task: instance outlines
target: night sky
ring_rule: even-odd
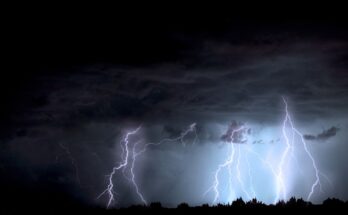
[[[240,179],[234,162],[232,167],[233,187],[228,187],[228,175],[225,171],[219,175],[221,195],[217,202],[226,203],[238,197],[248,200],[248,195],[272,204],[276,194],[276,182],[269,168],[260,159],[267,159],[276,172],[286,145],[282,128],[285,113],[284,98],[296,129],[301,132],[319,170],[320,186],[316,186],[310,201],[317,203],[329,197],[348,200],[348,159],[347,155],[348,143],[348,29],[346,23],[332,19],[292,19],[287,17],[259,19],[258,15],[246,18],[212,15],[163,17],[165,13],[151,16],[109,15],[102,20],[78,16],[73,19],[54,15],[47,12],[13,19],[9,27],[7,56],[11,57],[2,68],[1,80],[0,185],[3,194],[9,202],[17,201],[19,195],[25,198],[70,198],[90,205],[107,206],[108,194],[97,198],[108,186],[108,174],[122,161],[122,140],[129,131],[140,130],[128,140],[130,144],[158,143],[165,138],[176,139],[191,127],[195,129],[176,141],[164,141],[161,145],[148,147],[146,152],[139,156],[135,166],[136,180],[147,202],[159,201],[168,207],[184,202],[194,205],[214,202],[214,192],[208,190],[214,182],[214,172],[228,157],[231,144],[238,149]],[[305,152],[300,137],[296,136],[294,140],[296,148],[285,162],[286,195],[306,198],[316,177],[311,161]],[[116,196],[112,206],[123,206],[142,203],[133,186],[127,179],[131,175],[127,168],[116,173],[113,179]],[[232,132],[243,125],[246,129],[231,136]],[[288,124],[286,130],[290,136],[291,132]]]

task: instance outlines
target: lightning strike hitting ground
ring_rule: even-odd
[[[300,136],[300,143],[311,162],[314,173],[314,180],[308,193],[307,200],[309,201],[313,195],[317,187],[321,188],[320,175],[331,184],[329,178],[319,171],[315,160],[307,145],[301,132],[295,127],[289,112],[286,100],[283,97],[283,101],[285,106],[285,115],[281,128],[285,147],[280,154],[278,165],[275,169],[274,164],[265,159],[258,153],[249,147],[246,148],[244,157],[246,161],[248,170],[246,175],[242,175],[242,171],[240,168],[242,157],[241,144],[238,144],[238,148],[235,168],[236,174],[236,180],[240,183],[238,187],[247,198],[256,197],[256,192],[253,185],[253,179],[251,171],[250,162],[248,156],[250,154],[254,155],[254,157],[262,162],[272,175],[275,189],[275,198],[274,203],[278,202],[278,201],[287,199],[288,189],[288,185],[287,181],[288,171],[287,165],[293,160],[298,167],[300,167],[297,158],[295,149],[296,147],[295,138]],[[235,157],[235,153],[234,144],[233,136],[235,132],[242,131],[245,127],[242,126],[238,129],[232,131],[230,144],[231,146],[231,152],[225,162],[219,165],[215,171],[213,185],[203,194],[206,195],[210,190],[214,192],[213,204],[217,203],[220,198],[219,186],[221,186],[220,178],[219,176],[224,168],[228,167],[228,176],[229,190],[230,194],[235,191],[232,185],[232,177],[233,165]],[[248,178],[249,189],[246,189],[245,184],[245,177]],[[251,194],[247,191],[251,191]]]
[[[273,166],[270,162],[265,159],[261,157],[261,155],[253,150],[249,147],[250,148],[247,148],[248,153],[251,153],[256,156],[254,157],[256,158],[264,164],[262,165],[264,165],[269,169],[273,176],[273,178],[276,178],[277,176],[277,174]]]
[[[193,143],[194,145],[198,138],[196,130],[196,123],[194,123],[190,125],[188,129],[182,132],[179,137],[170,139],[170,138],[163,139],[159,142],[155,143],[146,143],[140,151],[136,151],[136,146],[141,142],[137,142],[133,147],[132,160],[132,164],[130,168],[132,178],[131,180],[136,190],[137,195],[146,206],[147,202],[140,191],[139,187],[135,180],[134,167],[135,167],[136,159],[139,155],[143,154],[147,149],[150,145],[156,146],[160,145],[166,142],[176,142],[180,140],[183,146],[186,146],[186,143],[184,141],[185,135],[186,137],[189,133],[193,132],[195,136],[194,139]]]
[[[312,185],[311,189],[307,197],[307,200],[311,200],[310,199],[314,192],[316,187],[319,185],[321,187],[320,179],[319,177],[320,171],[319,171],[316,163],[314,158],[312,154],[309,150],[306,142],[303,137],[303,134],[295,128],[295,127],[292,121],[291,117],[288,112],[288,105],[284,97],[283,98],[283,99],[285,106],[286,115],[289,121],[290,126],[292,131],[299,135],[301,139],[301,142],[306,153],[310,159],[312,163],[313,168],[315,172],[315,180]]]
[[[129,138],[130,136],[136,134],[140,129],[140,125],[137,129],[127,133],[125,137],[121,143],[121,145],[124,144],[122,152],[126,151],[125,152],[125,155],[122,153],[122,162],[117,166],[113,167],[112,171],[108,176],[108,183],[109,181],[107,188],[96,198],[98,199],[105,194],[107,194],[109,198],[108,202],[107,203],[107,208],[109,208],[112,202],[115,200],[114,195],[115,194],[114,187],[113,178],[117,171],[127,166],[128,165],[129,149],[129,145],[128,147],[129,142]]]
[[[299,135],[301,142],[306,153],[310,159],[312,163],[313,168],[315,172],[315,180],[312,185],[311,188],[311,189],[307,197],[308,202],[309,201],[315,190],[315,188],[319,185],[321,188],[321,184],[319,175],[321,174],[317,167],[316,161],[309,150],[305,140],[304,139],[303,134],[296,129],[293,123],[290,115],[288,111],[288,107],[286,99],[283,96],[283,101],[285,105],[286,117],[285,121],[284,119],[283,130],[285,130],[285,123],[287,119],[288,121],[292,131]]]
[[[240,143],[238,146],[238,151],[237,162],[236,166],[237,174],[237,179],[240,185],[240,187],[243,192],[247,197],[248,199],[252,199],[251,198],[248,192],[246,191],[244,183],[241,177],[240,164],[241,156]]]
[[[221,184],[220,179],[222,171],[226,170],[228,177],[229,198],[232,199],[232,195],[235,191],[234,182],[239,184],[238,188],[243,194],[249,200],[257,196],[254,188],[250,162],[248,156],[251,154],[265,166],[269,170],[273,177],[272,183],[274,183],[275,195],[274,203],[282,200],[286,200],[288,192],[287,181],[288,168],[289,162],[296,161],[297,167],[299,164],[296,156],[295,145],[296,147],[295,138],[300,137],[302,147],[310,160],[315,174],[315,179],[307,196],[307,200],[310,200],[318,186],[321,190],[320,176],[326,179],[330,184],[330,180],[322,173],[318,170],[316,162],[309,149],[302,134],[295,127],[288,110],[288,106],[286,100],[282,98],[285,105],[285,116],[282,125],[282,133],[285,147],[280,154],[279,162],[276,169],[271,162],[261,156],[258,152],[254,151],[243,137],[247,130],[244,124],[232,130],[228,140],[229,154],[227,158],[223,163],[219,164],[217,168],[214,172],[214,180],[212,185],[206,191],[204,195],[212,191],[214,194],[213,202],[214,204],[221,200],[220,195],[220,188]],[[98,199],[105,194],[108,198],[107,205],[108,208],[115,200],[115,196],[117,193],[115,190],[114,180],[118,171],[122,171],[123,176],[129,181],[134,188],[137,195],[143,204],[147,205],[147,201],[144,196],[139,185],[136,181],[136,164],[138,156],[144,154],[150,146],[156,146],[170,142],[180,142],[182,146],[186,146],[185,137],[192,132],[194,135],[193,145],[197,141],[198,137],[196,130],[196,123],[193,123],[177,137],[173,138],[165,138],[157,142],[145,143],[141,141],[130,143],[129,138],[133,135],[137,134],[140,129],[140,126],[136,129],[127,133],[121,143],[121,161],[119,165],[113,167],[112,171],[108,176],[108,183],[107,187],[98,197]],[[76,168],[75,162],[68,148],[61,144],[61,148],[68,154],[71,159],[72,163]],[[247,162],[247,175],[241,174],[245,172],[241,168],[241,161]],[[235,144],[239,144],[236,152],[235,148]],[[246,147],[245,150],[241,150],[241,146]],[[236,171],[235,178],[232,171]],[[249,184],[247,189],[245,183]],[[237,152],[237,157],[234,156]]]
[[[288,153],[291,148],[291,147],[288,136],[287,137],[286,126],[287,121],[288,123],[289,117],[287,104],[284,99],[283,99],[285,103],[285,112],[286,110],[285,118],[283,122],[282,130],[283,136],[285,140],[286,147],[283,153],[282,154],[280,162],[278,167],[278,171],[276,179],[276,186],[277,194],[275,199],[275,203],[280,199],[280,195],[282,195],[282,199],[285,200],[286,198],[286,187],[284,181],[284,175],[283,171],[284,167],[284,164],[287,158]]]
[[[219,181],[219,175],[222,169],[228,167],[229,173],[229,180],[228,180],[230,184],[229,186],[231,190],[232,184],[232,166],[234,159],[235,152],[233,138],[236,132],[239,132],[244,130],[245,128],[246,127],[242,126],[241,127],[237,129],[232,131],[231,136],[230,134],[231,142],[229,143],[231,146],[231,151],[230,155],[226,161],[222,164],[220,164],[215,172],[214,177],[214,181],[213,185],[209,188],[208,189],[204,194],[205,195],[212,190],[213,190],[215,194],[213,202],[215,204],[219,198],[220,197],[219,186],[220,182]]]
[[[134,144],[132,152],[132,163],[130,168],[131,176],[131,180],[135,188],[137,194],[141,200],[145,205],[147,205],[147,201],[144,199],[143,195],[140,191],[137,182],[136,184],[134,169],[135,164],[136,160],[136,158],[139,154],[135,152],[136,146],[137,146],[139,142],[135,143],[137,144]]]
[[[114,190],[114,184],[113,180],[114,176],[117,172],[121,170],[124,177],[129,180],[135,189],[136,193],[143,204],[147,205],[147,202],[143,195],[139,186],[136,181],[135,168],[136,162],[136,158],[145,152],[149,146],[157,146],[167,142],[175,142],[179,141],[183,146],[187,146],[184,139],[190,133],[194,133],[195,136],[193,142],[194,145],[198,138],[196,130],[196,123],[192,123],[189,128],[182,132],[179,137],[173,138],[166,138],[156,143],[148,143],[144,144],[140,150],[136,150],[137,146],[142,142],[137,142],[133,144],[132,150],[130,150],[129,141],[129,137],[137,133],[140,129],[140,127],[133,131],[128,132],[121,144],[122,153],[121,154],[122,162],[117,166],[113,168],[111,173],[108,176],[108,187],[96,198],[98,199],[107,193],[108,197],[107,207],[108,209],[114,200],[115,202],[115,196],[116,192]],[[130,173],[130,178],[125,174],[128,169]],[[128,162],[129,158],[132,161]]]
[[[229,185],[229,190],[230,194],[229,195],[229,199],[233,199],[234,190],[233,189],[233,180],[232,182],[233,176],[233,170],[232,165],[229,165],[228,168]],[[230,144],[231,152],[230,151],[232,159],[233,161],[235,151],[234,146],[233,144]]]
[[[251,172],[251,168],[250,164],[249,159],[247,156],[246,159],[248,170],[249,183],[251,194],[252,192],[252,197],[254,198],[256,197],[256,193],[254,187],[253,181],[253,177]]]

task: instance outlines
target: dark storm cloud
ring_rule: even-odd
[[[6,120],[1,121],[1,138],[3,146],[0,150],[3,167],[2,174],[12,167],[14,161],[6,156],[8,149],[14,157],[19,157],[17,163],[27,163],[32,166],[45,168],[33,168],[34,175],[44,181],[46,168],[53,168],[55,155],[63,153],[57,142],[67,143],[76,159],[82,174],[81,181],[88,180],[92,185],[99,186],[105,181],[103,177],[96,183],[95,174],[104,176],[115,162],[114,147],[122,134],[122,129],[135,127],[140,124],[149,125],[160,125],[160,129],[146,134],[149,139],[158,140],[159,136],[174,137],[178,135],[193,122],[197,122],[199,139],[213,142],[224,141],[244,144],[242,132],[237,132],[231,137],[232,131],[240,125],[231,123],[226,131],[219,132],[206,125],[211,122],[228,123],[231,119],[261,122],[266,124],[279,123],[279,118],[284,112],[280,96],[284,95],[289,101],[289,108],[300,121],[310,122],[320,119],[346,117],[348,108],[348,77],[346,72],[348,51],[348,38],[345,30],[315,28],[308,30],[303,27],[278,28],[270,26],[263,28],[259,26],[228,26],[218,33],[205,32],[201,30],[196,32],[178,32],[168,35],[150,36],[129,46],[123,44],[119,53],[111,58],[116,60],[111,63],[98,62],[98,63],[59,68],[44,68],[48,71],[32,77],[30,83],[22,87],[15,99],[13,107],[1,114],[6,115]],[[307,139],[325,140],[336,135],[338,128],[333,127],[317,135],[306,135]],[[74,179],[74,172],[66,161],[67,167],[56,169],[58,177],[67,171],[71,176],[64,176],[63,181]],[[96,163],[93,155],[101,155]],[[25,181],[25,177],[18,173],[19,178]],[[131,41],[138,41],[134,34]],[[141,45],[141,51],[137,52],[137,47]],[[253,143],[264,143],[261,139]],[[119,46],[114,46],[116,52]],[[97,171],[92,173],[90,169]]]
[[[28,138],[38,142],[37,138],[50,142],[55,142],[55,130],[65,130],[78,131],[82,125],[97,123],[108,123],[119,126],[129,123],[138,124],[142,123],[168,125],[164,130],[170,136],[175,136],[194,121],[202,128],[197,131],[209,141],[219,141],[221,133],[212,132],[210,128],[205,128],[206,122],[229,122],[237,117],[267,123],[277,122],[283,113],[283,107],[280,96],[284,95],[289,99],[290,109],[299,119],[312,121],[318,118],[338,117],[347,113],[348,77],[345,71],[348,46],[344,31],[339,34],[334,33],[311,32],[303,30],[297,31],[232,29],[226,30],[218,35],[194,33],[188,34],[179,33],[171,35],[171,40],[176,44],[182,44],[180,50],[176,50],[176,57],[148,64],[133,65],[105,64],[84,65],[61,69],[61,72],[47,73],[35,77],[32,82],[17,99],[17,105],[7,116],[11,121],[2,121],[2,137],[8,140]],[[75,144],[85,145],[78,140]],[[104,143],[97,147],[104,148]],[[107,146],[114,143],[110,141]]]
[[[319,29],[308,31],[302,28],[292,29],[258,28],[254,30],[232,26],[217,35],[213,33],[204,34],[200,32],[188,33],[180,32],[170,35],[169,44],[182,44],[175,47],[175,57],[148,64],[131,64],[126,66],[118,64],[94,64],[61,69],[61,72],[47,73],[36,77],[17,99],[17,106],[7,116],[10,121],[3,121],[3,132],[2,137],[30,136],[34,128],[66,128],[77,127],[87,123],[108,122],[121,124],[130,121],[141,123],[168,123],[173,125],[181,121],[180,126],[194,122],[201,124],[210,121],[229,121],[235,116],[263,122],[277,121],[283,111],[280,96],[284,94],[289,100],[290,108],[300,119],[309,120],[332,116],[333,110],[338,117],[347,111],[348,77],[345,71],[348,46],[346,32],[333,29],[326,31]]]
[[[336,136],[337,133],[340,129],[334,126],[332,126],[332,127],[326,130],[324,130],[320,133],[316,135],[306,134],[304,136],[305,139],[310,140],[316,140],[323,141],[335,136]]]
[[[226,133],[221,136],[221,140],[228,142],[235,143],[246,143],[246,141],[244,138],[245,133],[246,133],[250,130],[248,129],[243,127],[244,124],[239,122],[233,121],[229,124],[227,131],[226,132]]]
[[[321,133],[317,135],[317,138],[320,139],[324,140],[329,138],[335,136],[336,134],[339,130],[339,128],[332,126],[334,127],[328,128],[330,129],[325,130]]]
[[[176,137],[180,135],[182,133],[181,129],[177,128],[167,125],[166,124],[163,128],[163,131],[166,133],[168,133],[170,138]]]
[[[261,121],[272,121],[272,115],[281,113],[279,98],[282,94],[291,100],[297,114],[301,117],[312,120],[320,116],[329,116],[332,109],[336,110],[337,114],[342,114],[347,108],[346,100],[348,80],[346,73],[344,72],[348,43],[341,35],[337,36],[334,33],[320,36],[321,32],[313,33],[301,30],[296,33],[289,31],[277,31],[247,30],[235,31],[231,29],[218,36],[211,34],[176,34],[171,37],[172,42],[183,44],[180,61],[170,60],[159,63],[139,66],[97,65],[70,68],[68,72],[38,77],[34,86],[28,90],[24,98],[18,115],[12,116],[20,124],[78,124],[87,121],[130,120],[161,121],[179,116],[193,116],[203,119],[211,117],[218,118],[231,113]],[[192,48],[188,49],[193,40]]]
[[[304,137],[306,140],[316,140],[317,138],[315,135],[305,134]]]

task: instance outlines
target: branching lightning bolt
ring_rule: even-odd
[[[231,140],[230,147],[231,145],[231,152],[229,156],[224,163],[220,164],[216,170],[214,174],[214,181],[212,186],[208,188],[204,194],[205,195],[212,190],[214,191],[214,198],[213,203],[215,204],[219,198],[220,197],[219,186],[220,182],[219,181],[219,175],[222,170],[223,169],[227,167],[229,168],[229,181],[230,185],[229,186],[231,190],[232,186],[232,165],[234,160],[235,150],[234,146],[233,137],[236,132],[239,132],[245,129],[244,125],[243,127],[242,125],[240,128],[233,130],[230,136]]]
[[[250,165],[249,154],[255,155],[253,157],[261,161],[271,173],[273,177],[273,181],[275,189],[275,198],[274,202],[287,199],[288,189],[287,167],[290,161],[296,161],[296,164],[299,165],[295,152],[295,140],[300,139],[301,144],[307,156],[310,160],[315,174],[315,179],[311,185],[307,198],[308,202],[310,200],[318,187],[321,189],[321,184],[320,177],[322,177],[330,182],[324,174],[319,171],[317,164],[301,132],[295,127],[288,109],[288,105],[286,100],[283,96],[283,100],[285,107],[285,114],[281,128],[282,134],[284,141],[284,145],[278,159],[279,162],[273,166],[268,159],[264,159],[259,153],[255,151],[248,145],[241,151],[242,143],[246,143],[246,140],[239,141],[239,134],[243,135],[246,128],[243,124],[233,129],[229,135],[228,143],[229,151],[226,160],[218,165],[213,174],[213,183],[206,191],[204,195],[210,192],[214,194],[213,202],[214,204],[221,199],[221,182],[220,180],[222,172],[226,170],[228,177],[228,185],[230,197],[235,191],[233,186],[234,182],[240,185],[238,188],[246,198],[250,199],[257,196],[254,188],[253,181],[252,169]],[[193,133],[194,137],[193,144],[195,144],[198,138],[196,127],[196,123],[193,123],[177,137],[173,138],[166,138],[162,139],[158,142],[153,142],[145,143],[140,141],[133,143],[129,140],[130,136],[137,134],[140,129],[140,126],[136,129],[127,133],[121,142],[121,162],[116,166],[114,166],[111,172],[108,176],[108,183],[107,188],[97,197],[99,198],[104,195],[108,196],[107,208],[115,201],[116,189],[114,182],[116,175],[120,170],[123,175],[131,184],[134,188],[137,195],[143,204],[147,205],[148,201],[145,198],[141,188],[136,181],[136,166],[138,157],[144,154],[148,148],[170,142],[180,142],[182,146],[186,146],[185,138],[188,134]],[[241,164],[242,161],[246,161],[247,167],[247,176],[242,175]],[[75,162],[72,158],[70,151],[64,145],[60,147],[71,157],[72,164],[75,166]],[[238,144],[238,150],[235,149],[235,144]],[[249,180],[246,182],[244,177],[248,177]],[[235,179],[233,174],[236,170]]]
[[[290,149],[291,149],[291,145],[289,139],[289,138],[287,135],[286,129],[286,125],[289,119],[288,109],[287,104],[284,98],[283,99],[285,103],[285,112],[286,110],[285,118],[283,122],[282,131],[285,141],[286,147],[283,153],[282,154],[280,162],[278,168],[278,170],[276,178],[276,188],[277,190],[275,202],[279,200],[280,196],[281,193],[282,195],[282,199],[285,200],[286,198],[286,187],[284,181],[284,172],[283,174],[284,164],[285,162]]]
[[[139,154],[140,153],[136,153],[135,149],[139,142],[135,143],[137,144],[134,144],[132,152],[132,163],[130,168],[131,176],[131,180],[135,188],[137,194],[140,198],[142,202],[146,205],[147,205],[147,202],[143,196],[144,195],[140,192],[137,182],[136,184],[134,169],[135,164],[136,160],[136,158]]]
[[[107,203],[107,208],[109,208],[112,202],[115,200],[114,195],[115,194],[114,187],[113,178],[117,171],[124,168],[128,165],[129,151],[129,145],[128,147],[129,142],[129,138],[130,136],[136,134],[140,129],[140,125],[138,128],[134,130],[127,133],[124,139],[121,143],[121,145],[124,144],[124,146],[122,146],[123,150],[122,151],[124,152],[125,150],[125,154],[121,153],[125,156],[122,156],[122,162],[117,166],[113,167],[112,171],[108,176],[108,183],[109,181],[107,188],[97,197],[98,199],[105,194],[107,194],[109,198],[108,202]]]
[[[311,162],[311,164],[315,173],[315,179],[307,196],[307,200],[309,201],[313,195],[317,187],[321,188],[320,176],[321,176],[330,183],[330,180],[322,173],[318,170],[317,164],[311,152],[310,151],[302,133],[295,127],[288,109],[288,104],[283,96],[283,101],[285,105],[285,116],[282,125],[282,133],[285,145],[285,148],[281,151],[279,162],[276,168],[267,160],[263,158],[260,154],[248,147],[246,153],[251,154],[255,155],[254,157],[259,160],[268,168],[274,179],[276,192],[275,195],[275,203],[280,200],[286,200],[288,192],[287,177],[287,165],[291,160],[295,160],[297,167],[299,164],[295,152],[295,138],[300,137],[300,143]],[[233,135],[237,132],[245,128],[243,126],[233,131],[230,137],[231,141],[231,151],[225,162],[219,165],[218,166],[214,173],[214,180],[212,186],[207,189],[204,195],[211,191],[215,192],[213,201],[214,205],[219,199],[220,195],[219,187],[221,183],[219,177],[224,168],[228,168],[228,177],[229,189],[230,195],[233,191],[232,182],[232,176],[233,164],[235,161],[236,180],[240,185],[239,187],[242,192],[247,198],[256,197],[256,193],[253,186],[253,179],[251,171],[250,162],[247,154],[245,156],[243,160],[246,159],[250,190],[245,188],[245,181],[243,181],[242,174],[240,167],[242,158],[241,146],[239,143],[237,152],[235,151],[234,144],[234,140]],[[238,155],[235,157],[235,152]]]
[[[277,174],[271,163],[265,159],[260,156],[260,154],[259,154],[250,148],[246,149],[249,151],[247,152],[254,154],[256,158],[262,162],[262,163],[268,167],[272,174],[275,179],[277,176]]]
[[[132,163],[130,169],[131,174],[132,176],[131,180],[136,190],[137,195],[146,206],[147,202],[140,191],[139,187],[136,182],[135,180],[134,167],[136,162],[136,158],[140,155],[146,152],[147,148],[152,145],[157,146],[162,144],[166,142],[175,142],[180,140],[180,141],[184,147],[186,144],[184,141],[185,136],[192,132],[195,134],[195,135],[193,143],[194,145],[198,138],[196,130],[196,123],[192,123],[187,130],[186,130],[181,133],[179,137],[175,138],[166,138],[156,143],[149,143],[145,144],[141,150],[137,152],[135,149],[139,142],[135,143],[133,147],[132,159]]]
[[[181,133],[179,137],[173,138],[167,138],[163,139],[160,141],[156,143],[149,143],[145,144],[142,150],[137,153],[140,154],[146,151],[147,148],[152,145],[155,146],[161,145],[162,144],[166,142],[175,142],[180,141],[184,147],[186,144],[184,140],[185,136],[189,134],[190,132],[194,132],[195,136],[194,142],[193,142],[194,144],[197,139],[198,137],[197,138],[196,127],[196,123],[194,123],[190,125],[188,129]]]
[[[319,175],[321,174],[317,167],[316,161],[315,160],[313,156],[309,150],[306,142],[304,138],[302,133],[297,129],[296,129],[294,125],[291,117],[288,111],[288,105],[286,100],[283,96],[283,101],[285,105],[285,112],[286,112],[284,121],[283,122],[283,129],[282,127],[284,137],[286,141],[287,147],[282,157],[281,162],[279,166],[279,171],[278,176],[281,177],[283,176],[283,172],[282,168],[283,168],[284,161],[286,158],[288,149],[291,147],[289,143],[289,139],[286,132],[286,122],[287,124],[287,121],[291,128],[291,131],[297,134],[300,138],[304,149],[307,155],[310,159],[312,164],[312,166],[315,172],[315,180],[312,185],[309,193],[306,200],[310,200],[314,192],[316,187],[319,186],[321,187],[320,179]],[[282,191],[283,191],[283,197],[285,200],[285,186]],[[283,180],[282,178],[280,179]],[[283,181],[281,182],[284,183]]]
[[[157,146],[162,144],[166,142],[175,142],[180,141],[183,146],[187,146],[184,139],[189,133],[194,133],[195,137],[194,138],[193,145],[197,141],[198,137],[196,130],[196,123],[192,123],[189,128],[182,132],[178,137],[174,138],[165,138],[158,142],[154,143],[148,143],[144,144],[142,148],[137,151],[137,147],[141,142],[137,142],[133,144],[132,150],[130,150],[129,141],[129,136],[136,134],[140,130],[140,126],[135,130],[127,133],[125,137],[121,143],[121,148],[122,152],[121,154],[122,162],[117,166],[113,167],[112,172],[108,176],[108,187],[96,198],[98,199],[107,193],[108,197],[107,208],[109,208],[111,204],[115,201],[115,197],[114,184],[113,179],[116,172],[121,170],[124,177],[130,181],[135,189],[136,193],[142,202],[143,204],[147,205],[147,202],[140,190],[139,186],[136,181],[135,169],[136,161],[137,157],[145,152],[149,146]],[[130,178],[125,174],[128,169],[130,173]]]

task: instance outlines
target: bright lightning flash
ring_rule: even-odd
[[[319,171],[315,160],[313,156],[309,150],[306,142],[304,138],[302,133],[296,128],[295,127],[291,117],[288,110],[288,105],[286,100],[283,96],[283,101],[285,105],[285,111],[286,113],[285,118],[283,122],[283,134],[287,144],[287,148],[283,154],[279,169],[279,173],[278,175],[280,179],[282,186],[281,184],[281,188],[283,195],[283,199],[286,199],[286,192],[283,178],[282,178],[284,174],[282,169],[284,161],[285,160],[289,150],[291,146],[289,143],[289,139],[287,135],[286,128],[286,124],[287,122],[290,127],[291,131],[299,136],[301,140],[304,150],[311,161],[313,169],[315,173],[315,179],[308,194],[307,199],[309,201],[318,185],[321,186],[320,179],[319,175],[321,175],[320,171]],[[293,144],[292,147],[294,147]]]
[[[140,188],[136,181],[135,169],[137,157],[146,152],[147,148],[151,146],[157,146],[167,142],[180,142],[184,146],[186,146],[185,138],[189,133],[193,133],[195,136],[193,142],[194,145],[198,138],[196,131],[196,123],[192,123],[191,125],[176,138],[165,138],[158,142],[154,143],[148,143],[144,144],[141,148],[137,150],[137,147],[141,142],[134,143],[132,148],[130,147],[129,138],[131,136],[137,134],[140,129],[140,126],[135,130],[128,132],[124,138],[121,143],[122,154],[121,155],[122,161],[118,166],[113,167],[112,172],[108,176],[108,185],[106,189],[97,197],[98,199],[104,195],[108,196],[107,207],[108,209],[115,200],[115,196],[116,192],[115,193],[114,177],[117,172],[121,170],[124,177],[130,181],[132,185],[135,189],[137,195],[143,204],[147,205],[147,202],[140,190]],[[129,179],[125,173],[129,169],[130,175]]]
[[[226,171],[229,196],[230,200],[234,195],[232,194],[239,190],[241,195],[249,200],[259,197],[256,195],[260,192],[255,189],[254,184],[253,171],[256,169],[252,168],[250,157],[260,161],[263,166],[268,170],[271,177],[270,181],[272,188],[275,192],[272,196],[275,203],[281,200],[286,200],[290,190],[289,177],[292,173],[288,167],[293,160],[298,167],[299,165],[294,147],[298,145],[295,140],[299,139],[301,147],[309,159],[314,172],[314,179],[308,192],[307,200],[310,200],[316,191],[317,187],[321,188],[320,176],[329,181],[329,179],[323,173],[319,171],[317,163],[308,146],[301,132],[295,126],[288,109],[288,105],[286,100],[283,96],[283,100],[285,107],[285,115],[281,125],[281,134],[284,140],[281,151],[273,162],[263,157],[260,153],[253,149],[244,137],[250,131],[245,124],[235,124],[229,132],[227,141],[229,150],[227,159],[222,163],[218,165],[214,173],[213,182],[203,195],[213,192],[213,205],[221,200],[221,179],[223,171]],[[136,165],[138,156],[144,154],[148,148],[171,142],[180,142],[182,146],[186,146],[185,140],[190,133],[194,134],[193,144],[197,141],[198,137],[196,131],[196,123],[193,123],[177,137],[173,138],[165,138],[157,142],[145,143],[141,141],[133,143],[129,139],[132,135],[136,135],[141,128],[140,127],[127,133],[121,143],[121,147],[122,151],[121,155],[122,161],[116,166],[114,166],[111,172],[108,176],[108,183],[107,188],[97,197],[99,198],[105,195],[108,197],[107,208],[115,201],[116,189],[114,182],[117,172],[122,171],[123,175],[131,184],[134,188],[137,195],[143,204],[147,205],[148,203],[143,194],[139,185],[136,181]],[[69,150],[63,146],[60,147],[65,150],[67,154],[71,154]],[[242,162],[246,162],[246,171],[242,166]],[[235,148],[237,143],[237,151]]]
[[[301,147],[309,159],[314,172],[314,180],[308,192],[307,199],[309,201],[315,192],[317,186],[321,189],[320,176],[322,176],[330,182],[324,174],[319,171],[317,164],[302,134],[295,126],[288,110],[288,105],[286,100],[283,96],[283,100],[285,107],[285,116],[281,128],[285,146],[280,154],[280,157],[277,162],[278,166],[275,168],[273,164],[256,151],[252,149],[250,144],[241,144],[234,141],[234,135],[240,134],[244,135],[245,128],[244,124],[238,128],[233,130],[231,135],[229,144],[230,148],[230,152],[226,160],[218,166],[214,173],[213,183],[204,194],[205,195],[211,191],[214,193],[213,204],[214,204],[221,200],[219,187],[221,186],[220,175],[223,170],[226,168],[228,177],[227,181],[229,188],[230,195],[238,189],[244,197],[250,200],[252,198],[257,197],[256,192],[254,188],[250,162],[248,155],[252,155],[256,159],[260,161],[269,171],[273,179],[275,194],[274,204],[275,203],[281,200],[286,200],[289,192],[288,178],[289,174],[287,166],[289,162],[294,161],[297,166],[299,165],[295,152],[296,142],[295,144],[296,137],[299,137]],[[240,167],[243,160],[247,162],[247,170],[245,175]],[[236,171],[235,180],[232,176],[233,171]],[[238,186],[233,186],[233,181],[237,182]],[[239,145],[237,151],[235,149],[235,144]],[[247,149],[242,151],[242,147]]]

